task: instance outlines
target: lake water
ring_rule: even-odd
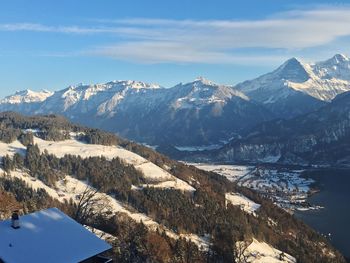
[[[316,182],[316,187],[320,189],[319,193],[315,194],[309,198],[309,202],[313,205],[319,205],[326,208],[314,211],[300,211],[296,212],[296,216],[321,233],[327,235],[330,233],[330,242],[347,257],[350,258],[350,170],[323,170],[321,171],[316,171],[308,172],[307,176],[313,178]]]

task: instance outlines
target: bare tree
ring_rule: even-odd
[[[111,210],[111,208],[108,200],[100,195],[98,190],[87,186],[81,195],[79,196],[79,200],[76,207],[73,218],[82,224],[87,224],[89,221],[89,219],[92,219],[99,215],[103,215],[108,214]]]
[[[247,248],[249,247],[250,243],[249,241],[237,241],[235,245],[234,252],[236,260],[237,263],[249,263],[252,261],[249,261],[249,253],[246,253]]]
[[[0,220],[5,219],[10,217],[13,211],[22,209],[22,206],[16,200],[13,196],[5,192],[2,192],[0,189]]]

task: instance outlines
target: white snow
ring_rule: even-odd
[[[310,189],[310,185],[315,181],[309,178],[304,178],[300,176],[303,170],[282,169],[233,165],[222,165],[199,163],[187,163],[195,166],[200,169],[217,173],[224,176],[231,181],[236,182],[240,186],[246,187],[268,196],[279,206],[290,212],[295,209],[301,210],[318,209],[323,208],[319,206],[310,207],[306,202]]]
[[[231,204],[235,206],[240,206],[241,209],[246,212],[250,214],[255,214],[255,211],[259,209],[261,205],[254,202],[241,194],[237,193],[226,193],[225,195],[226,205]]]
[[[213,150],[221,148],[224,145],[218,144],[210,144],[212,145],[208,145],[190,146],[175,146],[176,149],[180,151],[200,151]]]
[[[80,262],[93,256],[97,255],[110,249],[110,245],[100,239],[89,231],[56,208],[44,210],[26,215],[20,217],[20,229],[12,229],[10,220],[0,222],[0,242],[1,252],[0,257],[5,262],[14,262],[18,263],[33,262],[46,262],[55,263],[68,262],[66,263]]]
[[[260,242],[257,240],[253,238],[253,240],[248,246],[244,252],[244,256],[248,257],[248,261],[243,261],[242,259],[238,259],[239,263],[243,262],[258,263],[297,263],[296,259],[292,256],[279,250],[264,242]],[[241,246],[245,246],[245,242],[237,242],[236,245],[237,247]],[[283,257],[282,255],[283,252]]]
[[[337,95],[350,90],[350,59],[343,55],[337,54],[332,58],[325,61],[309,64],[294,58],[289,60],[273,72],[261,76],[255,79],[238,84],[236,88],[252,98],[266,104],[278,102],[278,101],[297,94],[296,91],[309,95],[317,99],[325,101],[330,101]]]
[[[125,81],[120,80],[111,82],[92,85],[88,85],[80,84],[75,86],[71,86],[65,89],[56,92],[41,104],[40,108],[36,109],[36,113],[59,112],[69,111],[71,110],[75,112],[86,113],[93,110],[98,115],[106,114],[112,116],[116,111],[118,107],[130,98],[132,101],[132,97],[137,97],[136,100],[144,99],[144,94],[153,94],[153,90],[161,90],[160,86],[156,84],[149,84],[142,82],[129,80]],[[79,104],[76,108],[75,106]]]
[[[215,83],[210,81],[203,78],[199,78],[194,81],[189,83],[183,84],[181,83],[171,89],[178,91],[183,90],[187,92],[182,96],[176,98],[178,99],[172,101],[172,108],[176,110],[181,109],[194,108],[200,108],[204,106],[214,104],[219,105],[223,105],[225,104],[234,97],[238,97],[246,101],[250,99],[241,92],[235,89],[231,86],[215,84]]]
[[[17,91],[14,95],[6,97],[0,101],[0,104],[15,104],[26,103],[41,102],[45,100],[49,97],[53,95],[53,92],[47,91],[45,90],[37,92],[30,90],[25,90],[23,91]]]
[[[26,147],[17,140],[9,144],[0,141],[0,159],[5,156],[8,155],[12,157],[15,153],[18,153],[24,155],[25,151],[26,151]]]
[[[189,185],[185,182],[177,178],[173,178],[173,180],[169,180],[162,182],[154,184],[145,184],[141,186],[144,187],[151,187],[165,189],[174,189],[191,192],[193,192],[196,190],[191,186]]]
[[[196,163],[187,163],[188,165],[192,165],[198,168],[199,169],[216,173],[224,176],[231,181],[237,181],[237,180],[251,172],[254,168],[255,167],[250,166],[236,165],[222,165],[216,164]]]
[[[138,169],[144,174],[145,178],[153,182],[162,183],[164,184],[154,184],[158,187],[166,187],[170,186],[183,191],[195,191],[195,189],[187,183],[175,177],[168,172],[144,158],[132,152],[116,146],[110,146],[87,144],[74,139],[67,140],[56,142],[50,141],[46,141],[36,137],[34,137],[34,141],[42,152],[46,150],[51,154],[53,154],[60,158],[67,154],[79,156],[83,158],[103,156],[109,159],[117,157],[129,164],[133,165],[137,169]],[[170,182],[167,185],[166,182]]]
[[[110,234],[98,229],[94,228],[90,226],[84,226],[85,228],[97,236],[101,239],[107,242],[112,244],[116,239],[116,237]]]

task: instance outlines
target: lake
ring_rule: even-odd
[[[309,225],[324,235],[332,234],[329,237],[331,243],[347,257],[350,258],[350,170],[320,170],[318,171],[311,171],[307,172],[306,176],[316,180],[316,187],[320,189],[320,192],[311,196],[308,200],[312,205],[319,205],[324,207],[323,209],[310,211],[297,211],[295,215]]]

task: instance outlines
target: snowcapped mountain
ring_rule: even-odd
[[[318,109],[321,106],[330,101],[337,95],[350,90],[350,61],[346,56],[337,54],[332,58],[328,60],[311,64],[305,63],[295,58],[290,59],[274,71],[259,77],[255,79],[238,84],[236,88],[253,100],[260,102],[273,111],[279,113],[280,117],[292,117]]]
[[[152,94],[153,91],[160,88],[160,86],[155,84],[148,84],[143,82],[133,81],[114,81],[103,84],[71,86],[65,89],[56,92],[50,97],[42,103],[42,104],[36,111],[36,113],[62,113],[73,118],[75,114],[84,114],[92,111],[98,115],[110,114],[113,115],[116,108],[125,100],[133,96],[139,97],[141,99],[143,94],[147,93],[149,90]]]
[[[172,88],[165,90],[164,99],[152,113],[147,123],[151,123],[158,132],[154,135],[151,129],[148,133],[155,137],[154,143],[179,145],[204,145],[221,143],[236,135],[241,129],[255,125],[263,120],[271,119],[272,114],[267,110],[255,102],[250,101],[248,97],[230,86],[220,85],[202,78],[199,78],[192,82],[184,84],[179,84]],[[158,123],[151,122],[155,115]],[[161,138],[160,140],[155,138]]]
[[[346,56],[342,54],[336,54],[336,55],[332,57],[332,58],[322,62],[317,63],[313,65],[313,70],[315,74],[319,77],[323,79],[333,79],[331,78],[343,80],[350,81],[350,59]]]
[[[174,91],[180,90],[181,94],[177,94],[177,98],[173,101],[172,107],[177,110],[181,109],[197,107],[202,107],[206,105],[215,104],[225,105],[227,102],[234,97],[238,97],[249,102],[249,98],[245,95],[237,90],[234,89],[230,86],[219,85],[213,82],[202,77],[199,77],[193,82],[185,84],[180,84],[174,87]]]
[[[146,89],[123,96],[123,100],[116,105],[107,101],[97,107],[96,115],[100,118],[94,121],[98,126],[108,130],[113,130],[128,138],[154,145],[168,144],[179,145],[199,145],[214,144],[227,140],[233,136],[241,129],[258,123],[262,119],[267,120],[271,114],[265,109],[248,99],[245,95],[229,86],[219,85],[203,78],[199,78],[192,82],[184,84],[179,84],[172,88]]]
[[[127,138],[152,145],[199,146],[221,144],[239,135],[243,131],[265,121],[277,118],[290,118],[314,111],[327,104],[337,95],[350,90],[350,59],[343,55],[338,54],[325,61],[309,64],[294,58],[289,60],[272,72],[259,77],[253,80],[246,81],[235,86],[221,85],[201,77],[189,83],[181,83],[171,88],[165,88],[155,84],[150,84],[138,81],[116,81],[100,84],[71,86],[65,89],[54,92],[44,91],[40,92],[26,91],[19,92],[0,101],[0,111],[15,111],[27,114],[61,114],[72,120],[87,125],[115,132]]]
[[[34,111],[38,108],[41,103],[54,94],[55,93],[48,91],[44,90],[38,92],[30,90],[26,90],[22,91],[18,91],[13,95],[8,96],[1,100],[0,101],[0,111],[16,111],[25,113],[29,114],[34,113]]]
[[[1,100],[0,104],[11,104],[30,103],[41,102],[45,100],[52,95],[54,93],[49,91],[45,90],[44,90],[37,92],[27,89],[28,90],[21,91],[17,91],[14,95],[8,96]]]
[[[188,146],[194,145],[215,144],[228,140],[243,128],[250,127],[264,120],[272,119],[272,114],[258,103],[252,101],[245,95],[231,86],[219,85],[203,78],[199,78],[194,81],[186,84],[181,83],[171,88],[164,88],[157,85],[134,81],[115,81],[102,84],[72,86],[56,92],[39,103],[24,104],[20,103],[15,107],[9,107],[9,103],[0,103],[0,109],[17,111],[27,114],[61,114],[71,119],[86,125],[102,128],[132,139],[154,145],[169,144]]]

